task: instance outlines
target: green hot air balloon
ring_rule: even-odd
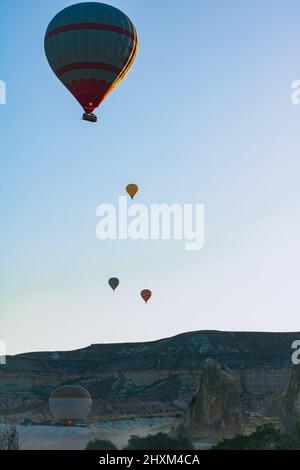
[[[110,286],[113,290],[114,292],[117,287],[118,287],[119,283],[119,279],[114,277],[110,278],[108,282]]]

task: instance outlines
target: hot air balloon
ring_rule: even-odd
[[[146,304],[151,297],[152,295],[152,293],[149,289],[146,289],[142,290],[140,294],[143,299],[145,302]]]
[[[93,112],[110,92],[123,80],[133,63],[137,53],[137,46],[138,42],[136,30],[130,19],[122,12],[116,8],[105,4],[93,2],[88,2],[72,5],[62,10],[53,18],[48,26],[45,36],[45,52],[50,66],[58,78],[69,90],[84,109],[83,119],[94,122],[98,119]]]
[[[56,420],[68,425],[71,425],[77,422],[81,422],[86,419],[91,410],[92,400],[91,396],[85,388],[77,385],[66,385],[56,388],[51,394],[49,400],[49,407],[52,414]]]
[[[117,287],[118,287],[119,283],[119,279],[114,277],[110,278],[108,282],[110,286],[113,290],[114,292]]]
[[[129,195],[131,198],[132,200],[138,191],[138,186],[135,184],[129,184],[126,186],[126,190]]]

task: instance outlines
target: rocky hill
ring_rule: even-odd
[[[93,397],[94,402],[92,415],[94,419],[106,415],[140,415],[161,413],[174,413],[186,410],[189,402],[199,384],[205,360],[209,358],[228,367],[235,376],[244,407],[249,412],[256,412],[268,416],[279,416],[281,396],[288,386],[291,364],[291,345],[294,340],[300,338],[300,333],[274,333],[200,331],[187,333],[156,341],[141,343],[95,344],[80,350],[61,352],[43,352],[22,354],[8,357],[6,365],[0,366],[0,417],[17,421],[29,416],[40,421],[49,417],[47,403],[48,397],[52,389],[62,384],[78,383],[87,388]]]
[[[300,423],[300,365],[296,366],[293,366],[288,387],[286,392],[283,397],[282,403],[281,418],[282,423],[288,430],[293,429],[296,423]]]
[[[236,378],[227,367],[223,366],[208,358],[206,359],[200,381],[199,387],[191,400],[187,414],[188,418],[187,426],[192,436],[207,437],[222,439],[235,437],[233,436],[240,434],[244,431],[245,417],[243,404],[241,400],[239,386]]]

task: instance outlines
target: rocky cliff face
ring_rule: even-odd
[[[279,416],[279,406],[281,394],[287,389],[291,363],[291,345],[294,340],[300,338],[300,333],[246,333],[210,331],[198,331],[179,335],[174,337],[146,343],[96,344],[80,350],[50,353],[46,352],[23,354],[7,358],[7,364],[0,366],[0,416],[5,415],[7,419],[31,413],[34,417],[47,416],[47,402],[50,392],[56,387],[62,384],[76,383],[86,387],[92,395],[94,403],[93,418],[106,415],[174,413],[186,410],[189,402],[199,384],[205,361],[208,357],[228,367],[236,378],[242,400],[247,411],[253,411],[272,416]]]
[[[296,366],[293,366],[288,387],[286,392],[283,397],[282,403],[281,416],[281,421],[287,429],[292,429],[296,423],[300,423],[300,365]]]
[[[192,435],[202,438],[210,437],[219,439],[230,438],[243,432],[245,418],[243,405],[240,396],[239,385],[237,379],[227,367],[221,365],[208,358],[205,362],[199,386],[189,405],[188,414],[188,427]]]

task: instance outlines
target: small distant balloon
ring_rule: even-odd
[[[152,294],[151,290],[147,289],[143,289],[145,290],[142,290],[140,294],[143,299],[145,302],[146,304],[150,298],[151,298]]]
[[[114,292],[117,287],[118,287],[119,283],[119,279],[114,277],[112,278],[110,278],[108,282],[110,286],[113,290]]]
[[[131,198],[132,200],[138,191],[138,186],[135,184],[129,184],[126,186],[126,190],[129,195]]]

